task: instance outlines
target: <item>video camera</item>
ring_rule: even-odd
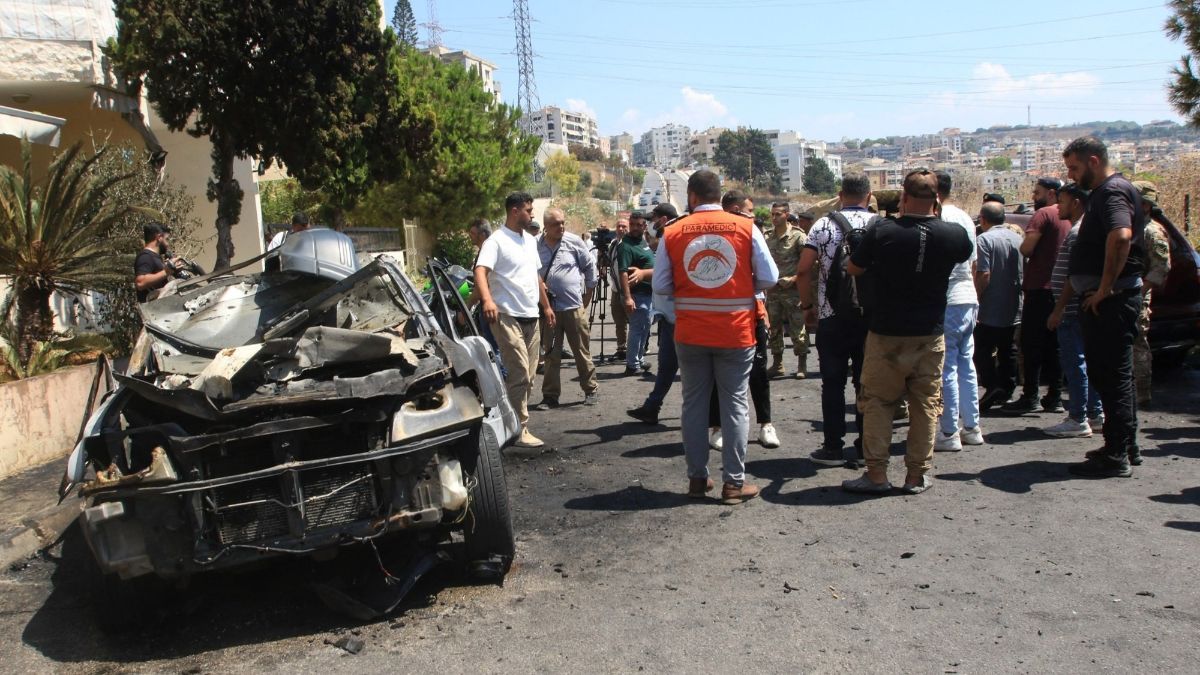
[[[592,235],[592,241],[597,250],[602,251],[607,251],[616,237],[616,231],[606,228],[597,228]]]

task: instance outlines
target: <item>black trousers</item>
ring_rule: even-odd
[[[1055,304],[1054,296],[1049,289],[1024,290],[1024,303],[1020,342],[1023,356],[1023,398],[1037,398],[1043,375],[1048,384],[1046,399],[1061,399],[1062,377],[1056,331],[1049,330],[1046,324]]]
[[[767,374],[768,332],[765,324],[761,319],[756,322],[756,348],[748,383],[758,425],[771,423],[771,411],[769,385],[769,378]],[[720,428],[719,405],[715,385],[710,396],[709,413],[709,428]]]
[[[1099,303],[1097,314],[1081,309],[1079,315],[1084,341],[1084,349],[1090,383],[1099,394],[1105,415],[1104,430],[1104,449],[1111,458],[1123,460],[1129,451],[1137,447],[1137,429],[1136,400],[1133,376],[1133,345],[1138,332],[1138,318],[1141,307],[1140,288],[1121,291]]]
[[[847,377],[851,378],[856,394],[860,389],[860,383],[868,325],[864,319],[847,319],[834,316],[819,321],[816,338],[822,382],[821,395],[823,434],[823,446],[841,451],[846,431],[846,410],[845,389]],[[854,416],[856,427],[862,437],[862,415],[856,403]]]
[[[973,360],[976,367],[979,384],[987,392],[998,390],[1010,395],[1015,391],[1017,370],[1016,363],[1016,346],[1014,342],[1015,326],[997,327],[977,323],[974,333],[975,349]]]

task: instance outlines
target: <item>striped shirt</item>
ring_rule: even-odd
[[[1059,249],[1057,258],[1051,274],[1050,286],[1053,296],[1057,299],[1063,291],[1064,285],[1069,276],[1068,271],[1071,249],[1077,237],[1080,226],[1077,221],[1071,228]],[[1077,315],[1079,304],[1079,299],[1077,295],[1064,308],[1063,319],[1071,318]]]

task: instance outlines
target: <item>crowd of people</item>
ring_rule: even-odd
[[[737,190],[722,194],[719,176],[703,169],[688,179],[685,215],[667,202],[580,237],[569,232],[563,211],[550,208],[539,225],[533,221],[533,198],[521,192],[508,196],[504,226],[489,232],[486,220],[471,225],[471,239],[480,247],[473,274],[484,321],[503,361],[509,398],[521,419],[520,447],[542,446],[529,427],[530,395],[540,365],[544,374],[539,409],[557,408],[562,397],[561,360],[574,358],[585,405],[597,405],[601,397],[590,343],[596,304],[607,301],[625,376],[654,378],[644,402],[626,412],[634,420],[654,425],[678,373],[682,389],[681,431],[690,497],[703,498],[716,487],[707,467],[711,449],[721,452],[721,501],[732,505],[759,494],[744,472],[753,403],[760,445],[777,448],[782,442],[771,420],[771,380],[808,377],[810,338],[814,334],[821,388],[822,444],[811,453],[812,462],[865,467],[863,475],[842,484],[846,491],[872,494],[928,491],[934,454],[986,443],[983,415],[1066,414],[1044,432],[1055,437],[1088,437],[1102,429],[1104,444],[1069,467],[1075,475],[1100,478],[1129,476],[1141,459],[1137,438],[1137,408],[1150,400],[1150,360],[1146,336],[1151,292],[1165,281],[1170,262],[1169,239],[1150,216],[1158,198],[1153,184],[1131,182],[1111,167],[1105,145],[1094,137],[1071,142],[1063,152],[1065,180],[1044,176],[1033,185],[1034,212],[1023,227],[1013,224],[1000,196],[987,194],[975,217],[954,203],[951,175],[922,169],[906,174],[895,213],[875,213],[869,180],[853,173],[842,178],[836,207],[818,219],[813,212],[792,213],[788,202],[772,203],[769,222],[754,220],[752,199]],[[909,417],[903,481],[894,487],[888,474],[894,419]],[[847,448],[847,381],[855,391],[855,441]],[[647,357],[654,324],[658,325],[656,370]],[[783,357],[790,337],[794,368]]]

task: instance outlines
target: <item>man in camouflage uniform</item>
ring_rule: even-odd
[[[771,214],[773,228],[766,236],[767,245],[780,273],[778,284],[766,292],[766,305],[769,322],[769,346],[772,353],[772,364],[767,373],[769,377],[783,376],[785,370],[783,362],[784,342],[784,321],[788,323],[793,343],[793,350],[798,359],[796,377],[803,380],[806,376],[809,343],[795,278],[801,252],[808,239],[801,229],[792,226],[788,219],[790,209],[787,202],[777,202],[772,205]]]
[[[1139,333],[1133,347],[1135,386],[1138,406],[1148,405],[1151,400],[1152,357],[1148,341],[1152,289],[1163,287],[1170,269],[1170,251],[1168,235],[1162,225],[1153,219],[1152,214],[1157,207],[1157,190],[1153,183],[1146,181],[1136,181],[1132,184],[1142,194],[1143,206],[1148,217],[1144,233],[1146,258],[1143,288],[1142,306],[1139,318]]]

